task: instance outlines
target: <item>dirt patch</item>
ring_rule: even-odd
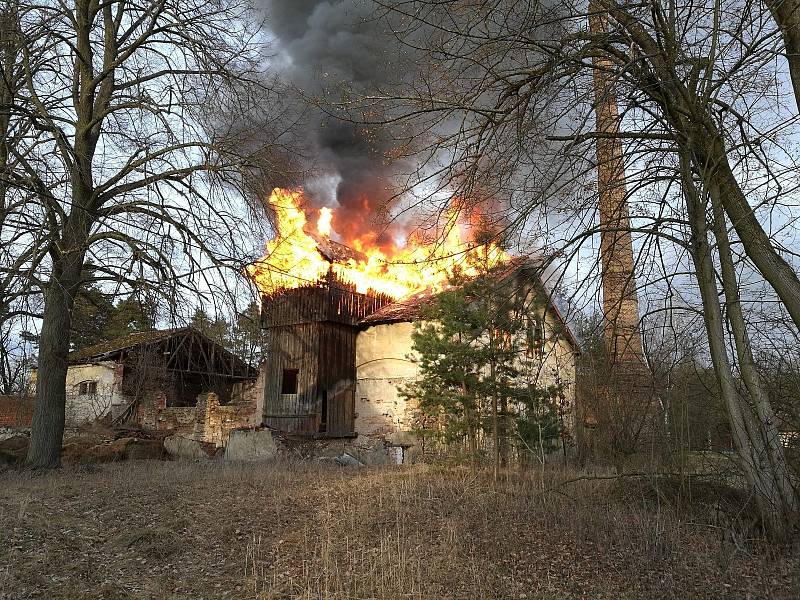
[[[0,442],[0,467],[15,467],[23,462],[27,453],[29,445],[29,440],[28,436],[22,435],[15,435]]]
[[[135,548],[137,553],[159,560],[164,560],[178,553],[184,546],[182,537],[170,528],[162,526],[158,526],[150,528],[123,532],[120,537],[110,544],[118,549],[131,549]]]
[[[167,457],[161,440],[144,439],[124,437],[119,439],[94,445],[84,449],[81,453],[71,457],[75,462],[84,463],[96,463],[117,462],[127,460],[160,460]]]
[[[80,430],[65,439],[62,446],[61,460],[63,465],[84,465],[94,463],[116,462],[130,460],[166,460],[168,456],[164,448],[163,436],[152,436],[145,433],[142,437],[121,435],[132,431],[114,431],[94,426],[93,428]],[[27,435],[19,435],[0,441],[0,467],[11,468],[20,466],[24,461],[28,451],[30,440]],[[134,429],[132,433],[142,433]]]

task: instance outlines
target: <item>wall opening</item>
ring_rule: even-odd
[[[77,387],[78,387],[78,395],[97,395],[97,381],[88,380],[79,383]]]
[[[322,391],[320,422],[319,429],[319,433],[323,433],[327,431],[327,422],[328,404],[327,389]]]
[[[405,459],[405,448],[402,446],[389,446],[388,450],[389,456],[393,463],[399,465],[403,464]]]
[[[298,394],[298,381],[299,369],[283,369],[281,385],[281,394]]]

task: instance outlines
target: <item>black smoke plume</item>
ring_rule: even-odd
[[[391,146],[390,134],[384,129],[359,125],[359,115],[336,114],[339,101],[348,95],[390,88],[408,71],[409,63],[402,47],[388,32],[386,21],[376,18],[375,5],[368,1],[348,0],[262,0],[267,25],[283,65],[283,74],[307,98],[319,104],[308,119],[308,137],[318,166],[317,174],[338,176],[335,229],[348,242],[357,239],[373,241],[382,246],[391,246],[393,232],[386,219],[393,203],[390,181],[395,165],[388,163],[385,157]],[[311,197],[312,202],[322,203],[321,199]]]

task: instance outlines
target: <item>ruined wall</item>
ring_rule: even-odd
[[[256,381],[235,384],[231,402],[227,404],[220,404],[218,395],[211,393],[203,393],[198,396],[196,406],[178,407],[166,405],[166,399],[163,393],[152,394],[138,402],[135,420],[142,428],[172,432],[177,435],[199,441],[213,443],[218,447],[225,445],[231,430],[240,428],[260,425],[263,396],[263,368],[259,377]]]
[[[33,410],[33,398],[29,396],[14,396],[0,395],[0,441],[18,435],[20,432],[29,431],[31,425]]]
[[[195,419],[193,435],[194,440],[213,443],[218,447],[225,445],[232,430],[252,425],[250,421],[256,410],[255,401],[248,404],[243,402],[220,405],[218,396],[213,393],[199,395],[195,412]]]
[[[23,428],[30,427],[32,418],[33,408],[33,399],[29,397],[0,395],[0,427]]]
[[[247,425],[261,426],[263,418],[265,385],[267,374],[267,362],[265,361],[259,365],[259,372],[257,380],[238,383],[233,386],[231,397],[231,404],[242,407],[248,407],[243,411],[246,412]]]

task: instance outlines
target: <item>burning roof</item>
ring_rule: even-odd
[[[267,243],[265,256],[249,267],[248,272],[266,297],[283,290],[324,283],[333,279],[354,288],[356,292],[364,294],[370,292],[386,295],[397,300],[409,298],[422,291],[443,289],[451,273],[457,269],[467,275],[480,271],[475,265],[480,263],[485,269],[510,260],[509,255],[493,242],[482,244],[471,243],[463,233],[461,225],[454,222],[440,238],[427,243],[411,236],[403,246],[384,247],[375,243],[376,236],[344,240],[348,245],[332,240],[336,230],[336,213],[330,208],[315,209],[305,207],[303,192],[276,188],[268,199],[276,218],[276,237]],[[316,210],[316,220],[311,218]]]
[[[360,321],[361,325],[369,326],[373,325],[416,320],[421,316],[423,310],[434,301],[438,293],[443,290],[426,289],[405,299],[386,305]],[[541,266],[540,261],[527,257],[515,257],[509,259],[506,263],[497,266],[491,273],[492,278],[499,286],[523,270],[528,270],[538,284],[541,280],[537,273]]]
[[[334,241],[321,235],[310,233],[309,235],[317,244],[316,249],[323,258],[330,263],[346,264],[350,261],[357,262],[367,262],[367,256],[343,244]]]
[[[523,256],[511,258],[504,264],[493,270],[491,277],[500,285],[513,280],[520,274],[529,278],[536,287],[545,303],[547,309],[561,325],[565,336],[576,352],[580,352],[580,344],[575,335],[570,324],[565,318],[555,299],[548,289],[543,277],[544,263],[540,258]],[[428,289],[417,293],[405,299],[385,305],[359,321],[359,325],[365,328],[385,324],[416,321],[422,316],[424,309],[432,303],[441,290]]]

